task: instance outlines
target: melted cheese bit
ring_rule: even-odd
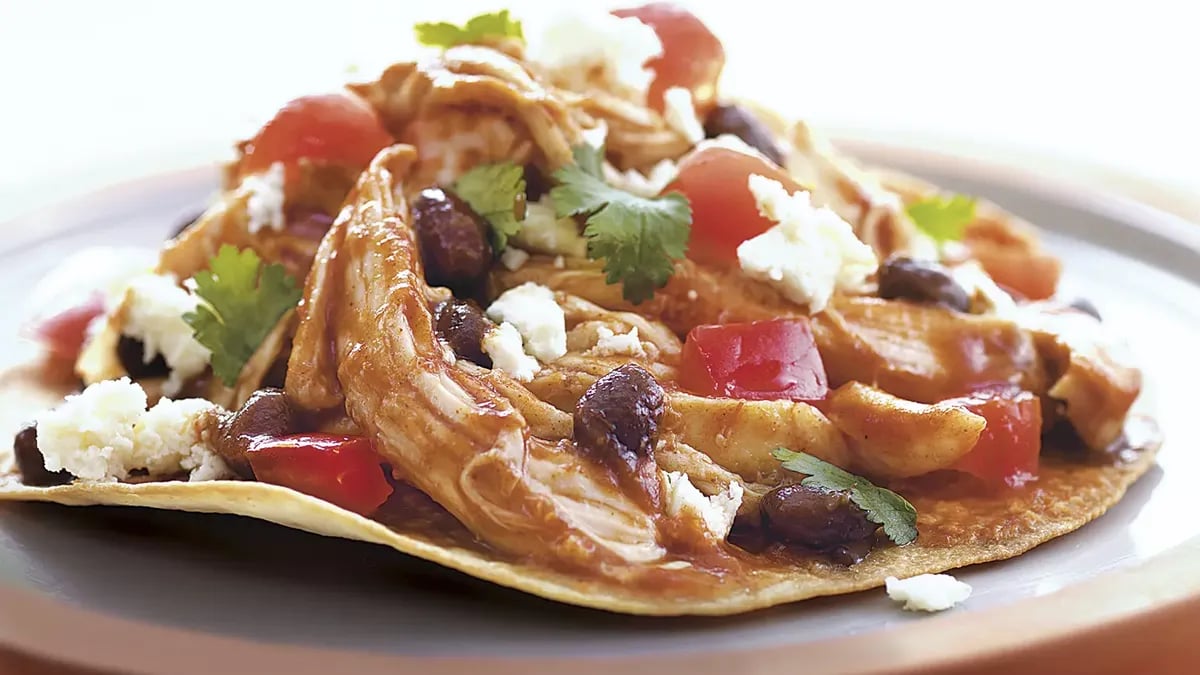
[[[510,271],[517,271],[530,259],[530,255],[526,251],[508,245],[500,256],[500,261],[503,266]]]
[[[532,380],[540,368],[538,361],[525,353],[520,332],[510,323],[504,322],[487,333],[482,341],[482,350],[493,360],[493,366],[521,382],[528,382]]]
[[[680,87],[670,87],[664,93],[664,119],[668,126],[679,133],[693,145],[703,140],[705,136],[703,128],[698,118],[691,93],[688,89]]]
[[[618,334],[605,326],[598,326],[597,331],[597,341],[591,352],[597,355],[605,356],[612,355],[626,355],[636,357],[645,357],[646,354],[638,334],[638,330],[636,326],[631,327],[627,333]]]
[[[587,240],[579,233],[579,227],[573,218],[557,218],[552,198],[547,194],[537,201],[528,203],[526,207],[526,217],[519,232],[512,239],[512,243],[528,251],[553,255],[563,255],[576,258],[586,257]]]
[[[243,179],[240,187],[248,193],[247,204],[247,213],[249,218],[247,228],[250,234],[256,234],[265,227],[278,231],[282,231],[286,223],[284,212],[285,198],[284,186],[285,182],[285,167],[281,162],[275,162],[262,175],[251,175]]]
[[[127,378],[94,383],[79,394],[68,396],[63,404],[37,416],[38,443],[48,471],[65,469],[81,480],[107,482],[128,479],[132,470],[145,469],[151,478],[165,477],[184,471],[189,472],[189,481],[210,480],[228,477],[232,475],[220,457],[208,446],[199,423],[201,416],[220,409],[216,405],[203,399],[161,400],[148,411],[145,391]]]
[[[891,599],[899,603],[903,603],[903,609],[911,611],[925,611],[929,612],[946,610],[966,600],[972,592],[972,587],[948,574],[923,574],[905,579],[900,579],[890,576],[886,578],[886,592]]]
[[[1018,312],[1018,306],[1012,297],[998,286],[977,261],[971,260],[950,269],[952,277],[967,293],[971,300],[971,309],[973,313],[990,314],[1008,318],[1014,317]]]
[[[656,163],[646,175],[634,169],[628,169],[622,172],[606,161],[603,165],[604,180],[614,187],[633,194],[644,197],[654,197],[659,195],[662,191],[678,174],[678,166],[673,160],[666,158]]]
[[[211,352],[195,339],[193,329],[183,320],[183,315],[195,310],[199,301],[197,297],[177,285],[174,276],[168,275],[146,274],[133,279],[128,285],[125,321],[122,330],[123,334],[141,340],[144,346],[144,361],[149,364],[158,353],[162,355],[170,369],[170,374],[163,388],[164,393],[171,396],[178,392],[186,380],[203,372],[210,362]]]
[[[826,307],[835,290],[854,291],[862,288],[867,278],[877,270],[878,262],[873,250],[856,237],[850,225],[830,209],[814,207],[807,192],[788,193],[779,182],[753,173],[748,180],[748,188],[754,196],[760,213],[777,224],[761,234],[740,244],[736,252],[742,269],[749,277],[769,283],[793,302],[808,305],[810,313],[818,313]]]
[[[523,338],[525,351],[542,362],[552,361],[566,354],[566,333],[564,312],[555,300],[553,292],[548,288],[534,282],[527,282],[502,293],[487,309],[486,313],[489,318],[498,323],[507,322],[513,325]]]
[[[659,472],[664,489],[667,515],[673,517],[689,516],[697,518],[709,534],[718,539],[724,539],[728,534],[732,526],[734,518],[742,502],[744,491],[739,483],[731,482],[726,490],[716,495],[706,496],[693,485],[686,474],[679,472]]]

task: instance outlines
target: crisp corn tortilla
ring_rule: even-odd
[[[910,546],[877,548],[860,564],[848,567],[810,559],[753,559],[758,563],[718,579],[704,576],[676,585],[631,587],[602,577],[587,578],[509,559],[453,531],[463,529],[446,513],[444,527],[419,527],[400,519],[383,524],[290,489],[253,481],[155,482],[137,484],[87,483],[41,488],[22,485],[12,465],[11,440],[0,444],[0,500],[41,501],[74,506],[113,505],[247,516],[322,535],[376,543],[497,584],[556,601],[617,612],[646,615],[729,615],[815,597],[847,593],[881,586],[887,576],[905,577],[1009,558],[1076,529],[1104,513],[1154,463],[1156,444],[1085,461],[1044,456],[1039,480],[1027,488],[991,498],[945,498],[905,491],[918,510],[921,536]],[[69,389],[43,384],[36,366],[14,368],[0,375],[0,430],[9,440],[21,422],[60,402]]]

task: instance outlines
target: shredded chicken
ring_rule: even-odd
[[[421,62],[397,64],[387,69],[377,81],[350,87],[378,109],[389,131],[399,140],[414,146],[419,157],[405,186],[415,191],[432,184],[450,184],[459,175],[477,164],[507,160],[522,164],[534,162],[547,173],[572,161],[572,146],[582,141],[582,129],[563,100],[540,83],[523,63],[512,56],[487,47],[463,44]]]
[[[835,386],[854,381],[872,384],[894,395],[920,402],[931,403],[959,395],[975,386],[1007,381],[1039,394],[1045,390],[1044,372],[1031,335],[1010,320],[992,316],[967,315],[932,306],[867,298],[836,298],[829,310],[813,317],[812,324],[815,338],[831,382]]]
[[[1104,330],[1102,324],[1091,316],[1050,303],[1035,303],[1022,307],[1018,321],[1032,332],[1038,349],[1047,363],[1052,379],[1047,395],[1065,405],[1065,416],[1088,447],[1099,450],[1105,449],[1121,435],[1128,412],[1141,390],[1142,377],[1126,347]]]
[[[553,442],[533,436],[521,412],[476,370],[460,365],[433,333],[429,288],[424,282],[405,200],[396,196],[399,179],[411,169],[417,158],[411,147],[399,146],[380,154],[360,180],[348,204],[318,253],[318,264],[310,276],[288,372],[287,391],[292,402],[314,412],[344,406],[348,415],[375,443],[380,454],[487,543],[511,553],[604,569],[604,561],[638,563],[660,559],[665,552],[658,540],[654,517],[617,488],[613,478],[600,465],[585,460],[570,441]]]
[[[827,403],[829,419],[846,438],[852,458],[841,466],[853,467],[872,477],[885,480],[915,476],[950,467],[973,448],[987,423],[983,417],[956,405],[943,403],[927,405],[905,400],[858,382],[851,382],[832,392]]]
[[[780,447],[799,449],[839,466],[848,466],[849,451],[840,432],[821,411],[805,403],[782,400],[762,401],[702,397],[680,392],[671,392],[662,428],[688,445],[702,452],[719,465],[749,482],[777,484],[783,475],[780,463],[770,455],[773,450]]]

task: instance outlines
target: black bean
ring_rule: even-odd
[[[954,279],[950,273],[944,266],[932,261],[915,260],[907,257],[891,257],[879,267],[879,297],[886,299],[900,299],[937,304],[956,311],[965,312],[969,311],[971,302],[967,292]]]
[[[412,205],[413,226],[417,234],[426,278],[431,285],[448,287],[457,295],[472,295],[490,268],[493,257],[486,224],[467,204],[452,193],[435,187],[422,190]]]
[[[868,520],[865,512],[851,501],[847,493],[830,491],[794,484],[775,488],[764,495],[761,504],[764,526],[771,539],[819,551],[854,550],[855,544],[873,537],[877,526]]]
[[[297,422],[295,413],[282,389],[260,389],[252,394],[240,410],[228,414],[221,422],[213,443],[214,448],[232,470],[243,478],[254,478],[253,472],[246,455],[256,440],[265,437],[278,437],[287,435],[295,432]]]
[[[435,327],[438,333],[450,346],[458,357],[472,362],[486,368],[492,368],[492,359],[482,350],[482,342],[486,334],[495,327],[475,302],[453,299],[441,303],[434,309]]]
[[[1099,321],[1103,320],[1098,308],[1089,300],[1085,298],[1077,298],[1069,304],[1070,307],[1093,317]]]
[[[46,469],[43,456],[38,446],[36,425],[28,424],[15,435],[13,447],[16,463],[24,484],[32,486],[42,487],[58,485],[68,483],[72,480],[73,476],[65,470],[51,472]]]
[[[146,362],[144,356],[144,341],[123,334],[118,341],[117,352],[118,358],[122,366],[132,379],[137,380],[154,377],[166,377],[169,373],[169,368],[162,354],[157,354],[150,362]]]
[[[712,138],[724,134],[732,134],[760,152],[777,165],[783,167],[785,158],[772,131],[752,113],[743,107],[735,104],[717,105],[705,119],[704,129],[707,137]]]
[[[585,453],[610,467],[621,481],[639,486],[652,501],[657,501],[659,485],[652,453],[659,423],[664,413],[664,390],[651,374],[632,362],[611,371],[592,384],[578,402],[574,415],[574,438],[577,446]]]

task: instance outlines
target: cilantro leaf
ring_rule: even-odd
[[[963,195],[957,194],[947,197],[936,195],[909,205],[906,211],[917,227],[940,244],[949,241],[956,241],[962,239],[967,225],[975,219],[976,199]]]
[[[482,42],[486,38],[514,38],[523,42],[524,38],[521,21],[510,18],[509,11],[506,9],[495,12],[481,14],[470,19],[461,27],[448,22],[429,22],[417,23],[414,27],[417,40],[424,45],[447,48],[462,44],[474,44]]]
[[[282,316],[299,302],[302,294],[294,279],[287,275],[282,265],[274,264],[264,267],[257,254],[251,248],[240,251],[232,245],[223,245],[209,263],[209,269],[194,274],[195,292],[202,301],[195,310],[184,314],[183,319],[193,328],[196,339],[211,351],[213,372],[229,387],[235,384],[242,369]]]
[[[598,148],[588,145],[586,143],[572,147],[573,158],[577,166],[589,175],[602,180],[603,174],[604,146]]]
[[[900,495],[890,490],[876,486],[866,479],[848,472],[834,465],[802,452],[794,452],[780,447],[772,452],[773,457],[782,462],[785,469],[808,475],[800,483],[805,486],[848,492],[851,501],[864,510],[870,521],[882,525],[885,534],[898,545],[906,545],[917,538],[915,507]]]
[[[494,249],[498,253],[506,247],[508,238],[520,232],[525,202],[525,184],[523,168],[511,161],[477,166],[462,175],[454,185],[453,191],[490,224]]]
[[[674,261],[683,258],[687,248],[692,216],[690,204],[684,196],[674,193],[652,198],[641,197],[610,186],[600,178],[601,150],[587,146],[577,146],[575,150],[576,164],[559,169],[553,176],[560,183],[549,192],[559,217],[582,215],[587,217],[584,235],[588,241],[588,258],[603,259],[607,284],[623,283],[623,296],[637,305],[652,297],[656,289],[665,285],[674,271]]]

